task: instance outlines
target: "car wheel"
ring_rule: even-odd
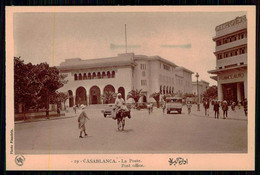
[[[167,111],[167,114],[170,114],[170,111]]]
[[[107,115],[105,113],[104,115],[105,119]]]
[[[180,115],[182,111],[180,110],[178,112]]]

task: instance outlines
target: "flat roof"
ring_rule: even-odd
[[[65,61],[60,63],[60,64],[61,65],[56,67],[60,70],[66,70],[85,69],[89,69],[105,67],[125,66],[136,66],[135,60],[141,60],[152,61],[157,60],[165,63],[170,65],[174,67],[178,67],[176,64],[170,61],[165,59],[158,56],[135,55],[133,54],[135,53],[124,53],[122,54],[118,54],[118,56],[114,57],[100,58],[88,59],[84,60],[80,58],[73,58],[65,59]]]

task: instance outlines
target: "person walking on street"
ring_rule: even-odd
[[[84,109],[86,107],[83,107],[82,110],[79,115],[78,120],[78,127],[80,130],[80,134],[79,138],[83,138],[82,135],[83,131],[86,137],[88,134],[86,132],[86,125],[85,127],[87,120],[90,120],[87,115]]]
[[[242,102],[238,101],[238,109],[241,109],[241,103]]]
[[[187,101],[187,105],[186,103],[188,111],[188,115],[190,115],[191,111],[191,109],[192,105],[190,101]]]
[[[206,98],[203,103],[205,110],[205,116],[209,116],[209,102]]]
[[[244,107],[245,116],[247,116],[248,108],[248,104],[246,103],[248,103],[246,98],[245,97],[243,105]]]
[[[59,118],[60,116],[60,108],[58,106],[57,110],[57,114]]]
[[[165,113],[166,105],[166,103],[164,99],[162,99],[162,103],[163,115]]]
[[[223,119],[226,119],[228,116],[228,111],[227,113],[228,109],[228,106],[227,101],[223,101],[222,109],[223,111]]]
[[[235,111],[235,107],[236,103],[234,101],[233,103],[232,101],[231,106],[232,111]]]
[[[49,119],[49,110],[50,109],[46,108],[46,118]]]
[[[219,106],[219,101],[215,101],[214,104],[214,108],[213,109],[215,113],[215,118],[218,119],[219,117],[219,110],[220,104]]]
[[[76,115],[77,108],[77,105],[75,105],[74,104],[73,109]]]

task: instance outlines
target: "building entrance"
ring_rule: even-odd
[[[87,100],[86,89],[83,87],[79,87],[76,91],[76,105],[81,104],[87,105]]]
[[[90,88],[90,96],[89,94],[90,98],[90,104],[101,104],[101,99],[100,101],[101,96],[100,89],[98,86],[94,86]]]
[[[223,96],[223,100],[225,100],[229,102],[230,103],[232,101],[237,103],[239,101],[241,102],[244,98],[244,84],[243,82],[240,82],[236,83],[232,83],[226,84],[222,84]]]

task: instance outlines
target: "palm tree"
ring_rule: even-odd
[[[142,93],[142,89],[138,90],[138,89],[134,90],[130,90],[132,91],[128,92],[127,99],[128,99],[132,98],[135,102],[135,106],[137,107],[137,104],[140,98],[140,97],[144,96]]]
[[[103,100],[103,101],[105,104],[112,103],[113,103],[113,101],[116,97],[116,93],[115,93],[111,91],[105,91],[103,95],[101,96]]]
[[[160,92],[157,93],[155,92],[151,94],[150,97],[154,98],[155,102],[156,100],[157,108],[161,107],[159,105],[160,96]]]

